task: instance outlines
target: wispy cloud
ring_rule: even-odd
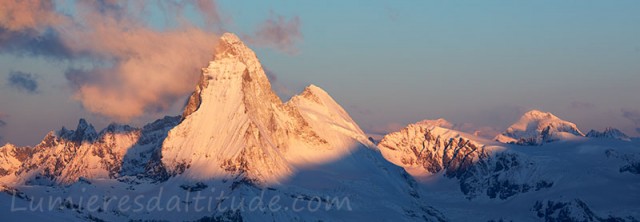
[[[640,125],[640,110],[628,109],[623,108],[621,111],[624,118],[625,118],[633,122],[634,124],[639,125]]]
[[[631,121],[635,126],[635,131],[640,134],[640,110],[630,109],[623,108],[621,111],[623,117]]]
[[[7,118],[7,115],[3,113],[0,113],[0,128],[4,128],[7,124],[8,123],[4,120]],[[1,134],[0,136],[0,141],[4,140],[3,139],[3,137]]]
[[[281,97],[281,99],[285,100],[293,96],[294,92],[284,85],[278,80],[277,74],[276,74],[271,70],[265,67],[263,67],[264,70],[266,75],[270,82],[274,91]]]
[[[38,92],[39,85],[37,80],[37,76],[34,74],[17,71],[13,71],[9,73],[7,80],[7,84],[11,87],[24,92],[31,93],[33,94]]]
[[[373,134],[385,135],[389,133],[398,131],[405,127],[405,125],[397,122],[392,122],[382,125],[370,126],[365,129],[366,133]]]
[[[166,26],[160,29],[152,27],[147,20],[149,12],[153,7],[145,2],[129,3],[117,1],[72,1],[75,13],[65,14],[58,11],[54,0],[9,0],[3,2],[0,8],[0,52],[18,55],[39,56],[56,59],[76,61],[69,64],[94,64],[80,67],[70,66],[65,75],[75,93],[73,97],[79,101],[86,110],[121,121],[126,121],[146,113],[166,110],[180,98],[192,92],[201,68],[210,60],[217,37],[224,29],[223,23],[229,21],[228,17],[223,19],[216,2],[212,0],[182,1],[158,1],[156,5],[168,20]],[[289,21],[280,16],[272,15],[249,38],[261,45],[291,52],[293,42],[301,37],[299,30],[299,17]],[[22,76],[14,80],[26,89],[37,89],[37,83]],[[191,15],[186,18],[187,9],[195,9],[205,27],[197,26]]]
[[[301,23],[300,18],[296,16],[288,20],[284,16],[277,15],[272,12],[269,18],[259,25],[257,29],[253,35],[245,35],[244,37],[251,43],[255,45],[271,47],[293,54],[297,52],[295,45],[298,42],[302,40],[302,34],[300,29]]]
[[[479,126],[475,124],[469,123],[464,123],[460,124],[454,124],[453,129],[459,131],[464,132],[477,136],[487,138],[493,138],[502,132],[501,131],[501,130],[495,127],[485,126]]]

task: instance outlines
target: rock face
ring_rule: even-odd
[[[586,135],[586,137],[599,138],[608,138],[621,140],[626,141],[631,141],[631,138],[619,130],[614,128],[609,127],[607,128],[601,132],[594,130],[589,131]]]
[[[586,203],[579,199],[566,201],[558,200],[537,201],[532,209],[536,214],[536,216],[545,221],[551,221],[586,222],[609,221],[637,221],[634,217],[618,217],[610,215],[605,217],[597,214],[591,210],[589,206]]]
[[[90,179],[113,179],[124,176],[142,175],[146,177],[153,177],[162,178],[164,173],[159,162],[159,149],[164,136],[169,129],[177,124],[178,117],[167,117],[139,129],[124,125],[111,124],[98,134],[92,125],[81,119],[75,131],[64,128],[57,132],[50,132],[36,147],[13,148],[9,146],[6,150],[13,149],[12,153],[18,154],[13,162],[16,170],[8,171],[14,175],[2,178],[2,182],[12,184],[12,183],[51,186],[72,184],[81,178]]]
[[[446,177],[458,180],[461,192],[471,199],[482,196],[493,198],[506,199],[519,194],[551,187],[553,183],[541,178],[536,173],[535,163],[515,153],[498,151],[497,147],[487,146],[473,140],[473,136],[444,127],[454,125],[443,119],[427,120],[409,125],[400,131],[386,135],[378,145],[385,157],[395,164],[403,167],[409,172],[419,175],[433,175],[441,173]]]
[[[546,143],[562,140],[572,139],[576,137],[583,137],[584,135],[576,126],[575,124],[561,119],[550,113],[536,110],[531,110],[523,115],[518,122],[512,125],[504,132],[496,137],[495,140],[504,143],[508,143],[522,145],[539,145]]]
[[[16,172],[24,161],[26,161],[32,154],[32,149],[29,147],[17,147],[12,144],[6,144],[0,148],[0,179],[6,176],[10,176]]]
[[[448,175],[452,175],[459,171],[463,171],[481,158],[486,158],[488,154],[485,146],[469,139],[458,132],[453,130],[440,127],[441,126],[451,126],[447,121],[442,119],[433,121],[422,121],[415,124],[411,124],[398,132],[391,133],[385,136],[378,145],[385,157],[390,161],[411,171],[416,168],[427,174],[435,174],[440,172],[444,172]]]

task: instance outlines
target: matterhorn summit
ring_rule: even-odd
[[[348,115],[328,94],[318,87],[311,85],[301,94],[285,104],[272,90],[266,75],[254,53],[234,35],[227,33],[220,38],[213,61],[209,62],[208,67],[202,69],[202,76],[184,111],[182,122],[170,131],[162,146],[162,161],[170,174],[195,179],[208,179],[227,176],[242,176],[254,182],[275,183],[292,174],[296,164],[319,163],[334,159],[350,150],[355,143],[363,140],[364,134]],[[324,130],[328,127],[335,130]],[[345,139],[351,141],[344,144]]]
[[[562,140],[569,140],[576,137],[584,137],[584,134],[579,130],[575,124],[561,119],[554,115],[548,112],[544,112],[537,110],[531,110],[523,115],[516,123],[512,125],[504,132],[496,137],[495,140],[504,143],[509,143],[523,145],[539,145],[546,143]]]

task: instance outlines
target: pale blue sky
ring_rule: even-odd
[[[296,93],[308,84],[313,83],[328,91],[366,131],[382,131],[390,125],[402,125],[424,119],[445,118],[455,123],[470,123],[503,129],[516,120],[523,112],[533,108],[551,112],[562,118],[576,123],[581,130],[614,126],[631,135],[638,136],[634,122],[623,116],[623,110],[634,112],[640,110],[640,1],[554,1],[543,1],[236,1],[219,1],[221,13],[233,21],[224,27],[233,32],[248,33],[272,13],[290,18],[299,15],[303,40],[296,45],[298,53],[291,55],[267,48],[254,48],[264,66],[276,74],[278,83]],[[0,83],[0,113],[5,113],[7,125],[0,129],[3,140],[24,145],[33,145],[49,131],[63,126],[74,127],[78,118],[83,117],[101,127],[111,120],[87,113],[72,99],[63,74],[65,66],[41,59],[3,55],[0,59],[0,76],[4,82],[11,69],[39,74],[40,94],[30,94],[17,91]],[[150,115],[132,122],[135,126],[165,113]],[[166,114],[179,114],[176,108]]]

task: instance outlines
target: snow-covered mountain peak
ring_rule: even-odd
[[[214,60],[220,60],[224,58],[234,58],[240,60],[244,62],[249,62],[252,60],[257,60],[255,53],[244,44],[235,34],[229,33],[224,33],[220,38],[216,47],[215,48]]]
[[[298,95],[306,99],[313,101],[317,103],[321,103],[321,101],[319,97],[320,96],[328,95],[325,91],[318,87],[312,84],[304,88],[303,92]]]
[[[415,124],[432,127],[439,127],[451,129],[454,127],[454,124],[453,124],[445,119],[443,118],[438,118],[440,119],[436,119],[430,120],[432,119],[426,119],[416,123]]]
[[[540,110],[533,109],[523,114],[523,117],[531,119],[559,119],[558,117],[549,112],[540,111]]]
[[[345,110],[323,89],[315,85],[311,84],[304,89],[301,93],[293,97],[287,102],[286,106],[299,110],[302,115],[317,133],[321,131],[325,138],[347,137],[357,141],[370,147],[375,147],[368,139],[365,134]],[[332,140],[334,142],[346,139],[342,138],[338,140]],[[345,146],[335,144],[332,146]]]
[[[512,125],[504,132],[496,137],[495,140],[505,143],[511,143],[523,145],[539,145],[543,143],[569,139],[576,137],[583,137],[584,135],[577,127],[575,124],[561,119],[550,113],[537,110],[531,110],[523,115],[517,122]]]
[[[162,161],[170,174],[183,176],[198,180],[231,175],[241,175],[250,180],[265,182],[273,182],[291,174],[293,167],[296,163],[327,158],[341,152],[328,142],[325,135],[320,137],[319,127],[308,122],[317,120],[307,115],[302,115],[302,108],[294,103],[285,105],[273,91],[266,75],[254,52],[247,47],[233,34],[225,34],[219,41],[214,58],[203,71],[201,79],[185,108],[182,122],[169,132],[162,149]],[[321,113],[330,115],[329,119],[341,122],[347,114],[328,94],[318,87],[310,86],[302,93],[308,97],[316,97],[323,104],[313,110],[331,110]],[[346,127],[352,131],[361,132],[349,116]]]
[[[386,159],[395,164],[403,167],[410,173],[414,175],[431,175],[445,170],[451,173],[467,167],[472,163],[478,160],[481,156],[485,156],[485,146],[480,138],[461,132],[447,128],[453,125],[444,119],[437,119],[435,120],[424,120],[407,126],[399,131],[388,134],[382,139],[378,146]]]

